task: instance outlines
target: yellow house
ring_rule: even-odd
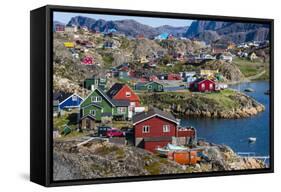
[[[74,43],[72,42],[64,42],[64,46],[67,48],[74,48]]]
[[[216,76],[214,75],[218,73],[218,70],[214,70],[200,69],[200,76],[207,76],[209,78]]]
[[[150,61],[145,57],[141,57],[140,59],[140,63],[143,64],[148,63]]]
[[[229,43],[227,47],[228,50],[233,49],[235,49],[236,45],[233,43]]]

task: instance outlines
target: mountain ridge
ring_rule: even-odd
[[[154,27],[140,23],[132,19],[119,20],[113,21],[108,21],[101,19],[96,20],[92,18],[81,16],[77,16],[71,18],[67,25],[70,25],[85,26],[93,30],[97,30],[102,32],[113,28],[122,33],[129,36],[134,36],[143,34],[146,37],[151,38],[160,34],[164,32],[167,32],[173,34],[173,35],[178,37],[183,36],[188,27],[189,26],[184,26],[176,27],[168,25],[158,26],[160,27]]]
[[[237,43],[241,43],[247,41],[263,41],[269,39],[269,25],[265,24],[247,23],[230,22],[218,21],[204,21],[198,20],[200,21],[193,21],[188,29],[185,34],[186,37],[191,38],[195,38],[211,43],[211,41],[219,39],[223,39]]]

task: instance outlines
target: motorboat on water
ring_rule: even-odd
[[[256,138],[254,137],[249,137],[248,140],[251,144],[252,143],[256,142]]]

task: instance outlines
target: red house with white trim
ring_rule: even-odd
[[[183,137],[183,138],[187,137],[192,138],[196,135],[194,129],[183,129],[178,127],[178,122],[174,116],[170,113],[166,113],[156,108],[153,108],[148,111],[140,113],[133,116],[133,122],[135,138],[135,146],[143,148],[149,151],[154,152],[157,147],[161,147],[165,146],[169,143],[172,143],[173,137],[176,138]]]
[[[217,84],[213,81],[209,79],[197,79],[197,80],[191,83],[190,85],[190,89],[191,91],[204,92],[208,92],[215,91],[216,85]]]
[[[128,118],[130,118],[130,120],[133,116],[133,112],[135,108],[140,106],[140,99],[138,96],[128,85],[120,83],[116,83],[107,91],[107,95],[111,98],[117,100],[124,100],[129,101],[130,105],[129,107],[129,111]]]

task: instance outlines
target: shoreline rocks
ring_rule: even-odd
[[[236,109],[229,111],[190,111],[188,110],[183,113],[184,114],[172,111],[171,112],[178,117],[198,117],[215,118],[234,119],[245,118],[257,115],[259,113],[264,111],[264,107],[262,106],[258,106],[256,107],[246,108]]]

